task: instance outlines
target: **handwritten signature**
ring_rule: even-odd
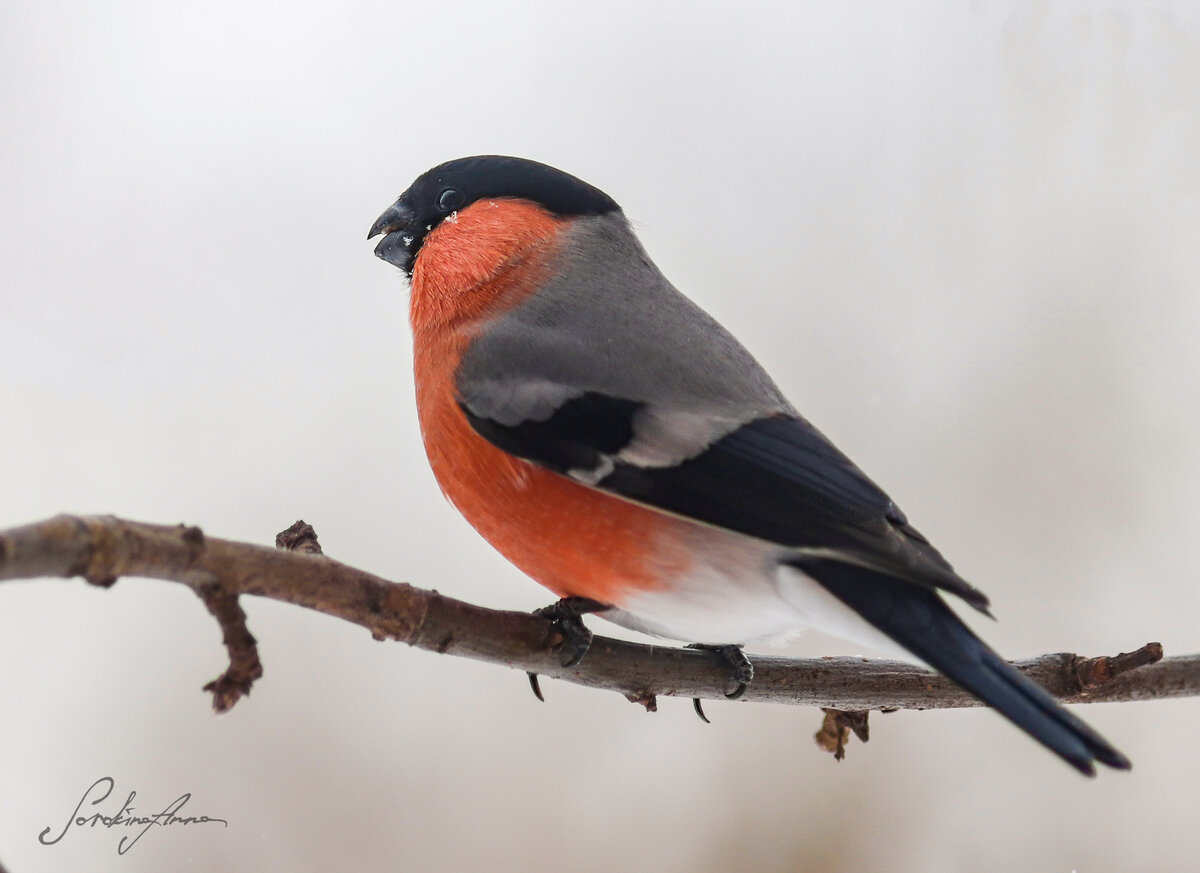
[[[184,825],[219,822],[227,827],[229,823],[223,819],[206,816],[183,816],[178,814],[191,798],[191,793],[185,793],[169,804],[161,812],[149,815],[136,815],[133,804],[137,791],[130,791],[125,801],[115,815],[108,816],[97,813],[81,816],[80,811],[93,795],[99,795],[90,801],[90,806],[95,806],[107,800],[115,788],[115,780],[110,777],[102,777],[92,784],[85,792],[61,831],[55,838],[47,839],[52,827],[47,827],[39,834],[38,841],[44,845],[54,845],[63,838],[73,825],[81,828],[85,826],[110,828],[119,827],[142,828],[136,834],[123,836],[118,844],[117,851],[119,855],[125,854],[154,826]]]

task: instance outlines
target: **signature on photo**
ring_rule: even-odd
[[[49,825],[39,834],[38,841],[45,846],[54,845],[63,839],[72,826],[110,829],[116,827],[135,829],[120,838],[117,849],[118,854],[125,855],[153,826],[163,827],[209,823],[220,823],[227,827],[229,823],[224,819],[202,815],[198,816],[182,815],[181,811],[191,798],[191,792],[182,794],[159,812],[146,815],[138,814],[134,802],[137,792],[131,790],[124,802],[115,814],[107,816],[97,811],[89,815],[81,812],[86,804],[93,807],[106,801],[112,794],[115,788],[115,779],[106,776],[96,780],[83,794],[71,815],[56,836],[48,837],[52,829]]]

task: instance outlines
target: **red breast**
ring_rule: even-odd
[[[527,200],[481,200],[431,230],[413,267],[410,315],[414,336],[414,364],[418,413],[427,456],[441,489],[467,520],[512,563],[559,596],[580,596],[619,606],[630,593],[646,590],[686,569],[687,556],[671,546],[670,532],[684,522],[593,489],[501,451],[476,434],[458,406],[454,376],[468,344],[490,319],[529,298],[548,276],[570,220],[558,218]]]

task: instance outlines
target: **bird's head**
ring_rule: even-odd
[[[502,156],[475,156],[458,159],[439,165],[420,176],[372,225],[367,238],[384,235],[375,250],[376,256],[398,267],[411,278],[415,262],[428,235],[447,219],[481,201],[512,200],[527,201],[560,218],[602,214],[619,211],[620,207],[606,194],[584,181],[547,165],[521,158]]]

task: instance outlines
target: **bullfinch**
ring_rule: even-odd
[[[960,576],[885,493],[792,406],[760,365],[730,333],[671,285],[644,251],[617,202],[594,186],[545,164],[512,157],[478,156],[449,161],[422,174],[374,223],[368,236],[384,235],[374,252],[410,278],[417,411],[428,460],[444,494],[477,530],[516,566],[564,600],[559,619],[594,610],[627,629],[721,649],[736,665],[742,644],[783,639],[810,627],[878,648],[905,650],[976,695],[1079,770],[1092,776],[1095,761],[1126,770],[1129,759],[988,647],[947,606],[947,593],[986,613],[989,600]]]

